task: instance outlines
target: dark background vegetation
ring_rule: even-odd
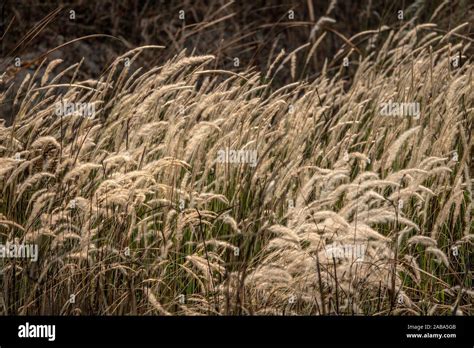
[[[51,52],[48,56],[63,58],[67,67],[85,57],[82,72],[86,77],[97,77],[114,58],[132,48],[143,45],[164,45],[167,49],[145,53],[141,58],[140,65],[153,66],[161,63],[186,48],[189,54],[214,54],[217,58],[214,63],[216,67],[238,69],[232,65],[234,57],[239,57],[241,70],[254,65],[264,72],[273,59],[283,48],[288,53],[317,38],[309,35],[320,18],[324,16],[333,18],[336,22],[324,25],[321,31],[328,32],[303,75],[310,78],[318,73],[327,58],[329,67],[339,66],[341,62],[331,59],[341,47],[349,47],[345,40],[362,31],[403,25],[397,17],[397,11],[403,8],[406,21],[416,15],[418,23],[429,22],[435,10],[444,1],[366,0],[361,1],[269,0],[237,1],[219,0],[143,1],[123,0],[21,1],[3,0],[3,32],[1,69],[5,69],[12,64],[13,57],[22,57],[22,64],[29,68],[48,51],[72,40],[94,34],[106,34],[114,37],[85,38]],[[446,32],[461,22],[474,20],[473,2],[468,0],[453,0],[436,20],[438,30]],[[288,83],[288,65],[280,73],[274,83]],[[363,52],[368,38],[364,36],[351,42]],[[185,21],[179,18],[179,10],[185,11]],[[75,11],[75,20],[69,19],[71,9]],[[294,10],[294,19],[287,18],[290,10]],[[311,47],[306,47],[300,54],[307,54]]]

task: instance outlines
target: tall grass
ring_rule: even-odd
[[[215,70],[212,55],[190,56],[184,51],[157,67],[137,71],[134,63],[145,50],[160,54],[161,47],[142,47],[116,59],[97,80],[79,80],[80,65],[74,66],[72,79],[56,78],[60,63],[54,60],[46,70],[49,76],[39,73],[24,80],[13,106],[14,119],[11,125],[0,124],[0,240],[39,244],[39,261],[3,259],[3,289],[0,307],[2,314],[149,314],[172,315],[325,314],[407,315],[420,314],[473,314],[472,267],[472,166],[473,64],[467,54],[472,41],[457,34],[464,26],[440,34],[433,25],[408,22],[400,28],[362,34],[371,37],[363,53],[341,50],[333,59],[349,58],[355,73],[349,85],[344,65],[329,70],[326,63],[317,77],[299,79],[278,89],[272,86],[272,79],[287,65],[297,74],[312,55],[282,52],[264,73],[250,67],[246,71]],[[381,116],[380,104],[390,101],[421,103],[420,118]],[[221,163],[217,159],[220,149],[256,150],[259,158],[255,167],[245,163]],[[349,257],[329,257],[326,248],[334,243],[364,245],[366,252],[362,261]],[[58,102],[94,104],[95,116],[91,118],[80,114],[56,115]],[[453,55],[461,55],[461,64],[453,68]],[[315,31],[315,43],[325,33]]]

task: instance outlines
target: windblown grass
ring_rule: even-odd
[[[398,30],[388,28],[372,35],[364,56],[350,51],[351,63],[357,71],[348,87],[343,66],[330,72],[325,67],[315,79],[300,79],[279,89],[272,88],[272,78],[282,65],[300,66],[291,54],[281,53],[266,72],[214,70],[212,55],[188,56],[184,51],[162,65],[143,71],[124,66],[125,57],[133,63],[144,50],[162,50],[158,47],[141,48],[118,58],[98,80],[54,79],[61,62],[51,61],[42,76],[28,76],[18,91],[13,108],[15,116],[12,126],[0,125],[0,240],[39,244],[39,262],[3,259],[3,293],[0,309],[3,314],[166,314],[189,315],[218,314],[473,314],[472,269],[472,166],[473,64],[467,56],[471,41],[455,36],[456,29],[446,35],[433,30],[434,25],[408,23]],[[380,104],[390,100],[421,103],[420,118],[381,116]],[[217,162],[217,151],[228,148],[258,151],[258,165]],[[361,263],[349,257],[329,258],[325,248],[333,243],[365,245],[366,255]],[[92,119],[76,113],[57,117],[54,109],[59,102],[94,104],[96,113]],[[454,68],[451,63],[454,52],[462,54],[462,64]],[[451,251],[455,245],[459,251],[456,257]]]

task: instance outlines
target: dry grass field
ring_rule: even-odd
[[[3,35],[22,35],[21,47],[4,54],[1,66],[0,181],[0,244],[38,247],[38,259],[7,257],[0,258],[1,276],[0,312],[4,315],[48,314],[71,315],[474,315],[473,264],[473,117],[474,107],[472,3],[418,2],[399,7],[380,1],[361,1],[360,18],[341,23],[337,16],[351,20],[342,3],[300,1],[291,19],[292,6],[271,6],[271,1],[257,1],[243,14],[220,0],[211,3],[221,12],[204,15],[204,6],[192,12],[193,4],[179,0],[157,19],[160,23],[168,16],[171,24],[155,25],[127,48],[113,46],[92,64],[90,55],[69,54],[76,42],[47,54],[20,30],[24,21]],[[207,19],[188,26],[179,23],[180,7],[191,17]],[[40,57],[15,67],[15,58],[20,50]],[[34,36],[49,30],[37,26]],[[145,25],[154,24],[152,12]],[[253,39],[243,44],[247,32]]]

